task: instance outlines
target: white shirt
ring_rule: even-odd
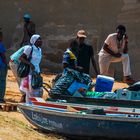
[[[33,46],[32,56],[30,62],[34,65],[35,69],[35,71],[39,73],[40,72],[40,68],[39,65],[41,61],[42,57],[42,53],[41,48],[39,48],[34,45],[30,46],[29,46],[25,48],[23,53],[26,54],[29,59],[29,56],[32,49]]]
[[[104,43],[108,45],[109,49],[113,51],[115,53],[123,53],[123,51],[125,43],[124,39],[123,39],[119,42],[117,39],[117,33],[115,33],[108,35],[108,36],[105,41]],[[99,55],[110,55],[110,54],[106,52],[103,48],[103,46],[99,53]]]

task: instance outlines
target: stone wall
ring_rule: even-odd
[[[35,23],[37,32],[42,36],[43,40],[43,56],[42,67],[45,67],[46,70],[53,72],[60,72],[62,68],[61,62],[62,60],[62,55],[64,51],[68,46],[68,41],[75,37],[76,33],[79,29],[85,29],[88,33],[87,42],[94,46],[96,60],[98,60],[98,56],[97,54],[101,47],[106,37],[109,33],[115,32],[115,28],[118,24],[122,23],[126,25],[130,43],[129,42],[131,60],[133,73],[136,78],[139,78],[140,75],[138,71],[139,66],[140,62],[139,55],[139,46],[140,42],[139,39],[140,31],[139,25],[140,19],[139,0],[109,0],[105,1],[101,0],[39,0],[19,0],[21,1],[13,0],[0,0],[0,10],[1,14],[0,23],[0,28],[2,26],[5,37],[4,43],[8,49],[8,56],[20,47],[19,44],[21,40],[22,36],[22,32],[23,22],[22,17],[25,12],[32,14],[32,19]],[[116,69],[118,78],[122,77],[122,69],[117,67]],[[93,69],[91,67],[91,74],[94,75]]]
[[[129,52],[131,60],[131,64],[132,70],[133,75],[138,79],[140,78],[139,70],[140,66],[140,61],[139,57],[140,53],[140,39],[139,41],[140,35],[140,0],[124,0],[124,4],[117,18],[117,22],[120,23],[121,23],[127,26],[127,30],[129,37]]]

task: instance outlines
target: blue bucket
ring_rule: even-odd
[[[96,92],[111,92],[112,90],[112,89],[114,82],[114,78],[107,76],[102,75],[98,75],[96,80],[95,89]]]

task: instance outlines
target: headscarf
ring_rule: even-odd
[[[40,39],[40,35],[36,34],[32,35],[32,36],[30,40],[30,42],[33,46],[39,37]]]

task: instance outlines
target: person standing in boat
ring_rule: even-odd
[[[42,44],[42,40],[40,36],[41,35],[35,34],[31,37],[30,42],[32,44],[27,46],[29,47],[24,48],[24,52],[23,53],[20,57],[20,60],[25,63],[29,65],[30,65],[31,70],[30,71],[29,75],[27,77],[23,78],[22,77],[20,88],[22,91],[23,87],[22,89],[22,84],[26,82],[25,81],[27,82],[27,87],[26,85],[27,89],[23,92],[26,92],[26,103],[29,103],[29,98],[35,96],[39,97],[38,96],[40,91],[40,88],[34,89],[31,87],[31,78],[32,78],[31,76],[33,71],[38,72],[36,73],[40,74],[40,65],[39,67],[42,57],[42,53],[41,48]],[[29,57],[31,53],[31,58],[30,61],[25,58],[29,58]],[[31,52],[31,50],[32,51],[32,55]]]
[[[7,69],[7,64],[6,55],[5,57],[6,50],[3,43],[3,34],[1,30],[0,33],[0,103],[4,103],[6,101],[4,99],[6,87],[6,83]]]
[[[130,63],[128,51],[128,36],[126,34],[126,29],[124,25],[118,25],[116,29],[116,33],[110,34],[109,34],[104,43],[102,48],[99,53],[99,62],[100,74],[103,75],[109,75],[109,67],[111,63],[122,62],[123,66],[123,76],[124,74],[123,82],[130,84],[133,84],[135,81],[131,78],[131,74]]]

